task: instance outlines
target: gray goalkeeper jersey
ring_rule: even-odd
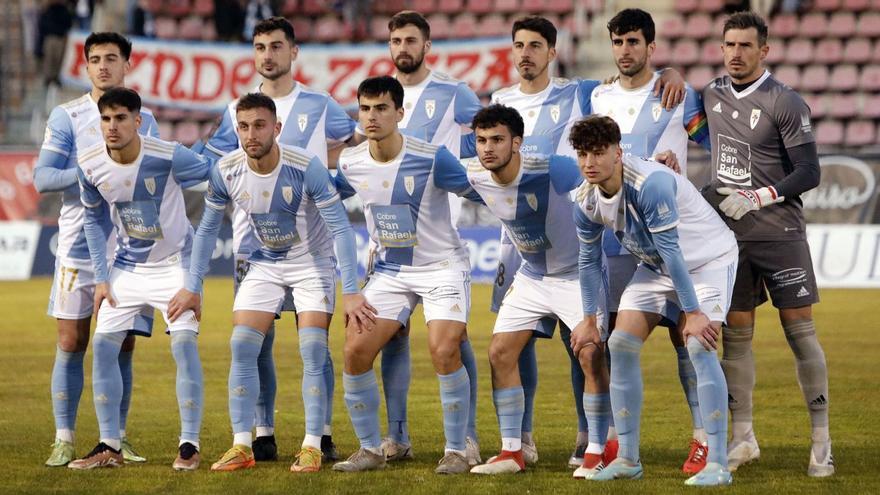
[[[737,92],[732,86],[730,77],[726,75],[711,82],[702,92],[711,137],[713,180],[734,188],[756,189],[777,184],[794,169],[786,149],[815,141],[810,118],[810,109],[798,94],[765,71],[761,77],[741,92]],[[755,224],[749,231],[736,237],[740,241],[769,241],[805,239],[805,224],[800,196],[785,198],[784,202],[768,206],[749,214],[754,216]]]

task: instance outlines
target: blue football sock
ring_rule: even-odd
[[[388,435],[397,442],[409,444],[410,440],[408,432],[407,413],[407,403],[411,372],[410,348],[408,335],[398,334],[383,347],[381,355],[381,369],[388,422]]]
[[[694,430],[703,428],[702,416],[700,411],[697,387],[697,375],[687,350],[684,346],[680,347],[676,346],[675,349],[677,356],[679,378],[691,413]]]
[[[469,411],[467,429],[467,436],[472,438],[476,441],[478,441],[476,429],[476,415],[478,386],[477,377],[477,362],[469,339],[461,342],[460,349],[461,360],[464,367],[467,371],[469,379]]]
[[[325,409],[327,401],[326,383],[324,377],[325,362],[328,355],[328,330],[316,327],[304,327],[299,329],[299,346],[303,364],[302,395],[305,412],[305,418],[306,434],[320,437],[323,433],[325,418]]]
[[[570,359],[570,372],[572,389],[578,422],[578,432],[588,432],[588,422],[584,408],[583,397],[585,386],[585,376],[580,364],[571,347],[571,330],[566,326],[560,322],[560,335],[565,349]]]
[[[277,389],[277,384],[276,373],[273,355],[273,347],[275,335],[275,323],[273,322],[264,338],[257,362],[260,387],[259,397],[255,406],[255,426],[274,428],[274,412]]]
[[[520,439],[522,435],[522,419],[524,414],[525,406],[524,391],[522,386],[493,390],[493,400],[496,410],[502,438]]]
[[[697,375],[699,405],[708,438],[708,446],[709,450],[707,461],[727,466],[727,402],[728,392],[725,378],[716,351],[707,351],[696,338],[690,337],[687,343],[687,349]]]
[[[640,361],[640,352],[643,345],[642,340],[618,329],[609,338],[608,343],[611,353],[611,377],[610,392],[611,404],[619,440],[619,449],[618,456],[634,462],[639,461],[640,414],[642,405],[643,395]]]
[[[171,332],[171,349],[177,367],[176,382],[176,389],[181,425],[180,441],[186,441],[198,445],[203,411],[203,375],[198,348],[197,333],[191,330],[183,330]]]
[[[228,382],[229,400],[229,410],[233,433],[250,433],[253,427],[254,417],[254,409],[259,393],[260,387],[257,360],[261,350],[264,337],[262,333],[255,329],[244,325],[236,325],[233,329],[230,343],[232,358]]]
[[[522,350],[518,361],[519,371],[524,397],[524,408],[521,428],[523,432],[533,432],[532,426],[534,407],[534,400],[538,383],[538,379],[537,360],[535,346],[536,338],[533,337]]]
[[[327,396],[326,399],[324,425],[326,434],[329,434],[330,430],[328,429],[332,426],[333,408],[333,401],[335,389],[335,377],[334,366],[328,344],[327,357],[324,365],[323,376]]]
[[[463,366],[454,372],[446,375],[438,374],[440,385],[440,394],[446,443],[445,448],[451,450],[464,451],[469,409],[470,383],[467,370]]]
[[[350,375],[343,372],[344,399],[356,434],[359,440],[361,447],[366,448],[378,449],[381,445],[378,412],[380,398],[375,373],[372,369],[360,375]]]
[[[123,386],[118,359],[122,344],[127,334],[125,331],[109,333],[96,333],[93,342],[93,397],[98,420],[101,439],[120,440],[120,428],[119,417]]]
[[[133,382],[133,365],[132,361],[133,355],[133,351],[120,351],[118,361],[123,383],[122,396],[120,407],[120,430],[126,430],[127,418],[130,407]]]
[[[582,395],[583,408],[585,411],[590,427],[588,431],[588,442],[597,444],[602,447],[606,444],[611,414],[610,393],[594,394],[584,392]]]
[[[78,404],[82,393],[84,380],[83,359],[86,352],[68,352],[56,347],[56,355],[51,378],[51,389],[56,429],[75,431],[75,427]]]

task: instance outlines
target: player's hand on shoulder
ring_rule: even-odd
[[[353,324],[358,334],[364,331],[372,331],[375,325],[376,319],[376,311],[374,307],[370,305],[361,293],[343,294],[343,302],[346,326]]]
[[[686,320],[683,335],[685,343],[690,336],[696,338],[707,351],[712,351],[717,349],[718,332],[712,325],[708,317],[701,310],[697,310],[693,312],[685,313]]]
[[[676,155],[672,150],[666,150],[658,153],[653,156],[654,160],[665,165],[676,173],[681,174],[680,164]]]
[[[618,81],[619,79],[619,74],[614,74],[604,79],[602,83],[607,85],[612,84]]]
[[[676,69],[667,68],[661,72],[660,77],[655,84],[653,94],[655,96],[661,96],[661,104],[665,110],[671,111],[683,101],[686,91],[685,82],[681,74]]]
[[[112,307],[116,307],[116,301],[112,294],[111,288],[108,282],[103,282],[95,284],[94,299],[94,307],[93,312],[96,316],[104,300]]]
[[[169,321],[174,321],[188,310],[192,310],[195,314],[196,320],[201,321],[201,295],[182,288],[175,294],[169,302],[167,310]]]

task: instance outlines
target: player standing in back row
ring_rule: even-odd
[[[812,315],[812,305],[819,301],[806,234],[800,194],[819,185],[820,169],[809,108],[797,93],[774,78],[762,65],[769,50],[767,25],[762,18],[752,12],[741,12],[731,16],[724,24],[722,45],[727,76],[716,79],[702,92],[710,127],[714,178],[722,187],[717,192],[727,196],[719,205],[724,214],[737,222],[748,214],[751,228],[737,229],[739,262],[730,313],[723,331],[723,365],[729,389],[729,405],[732,417],[732,438],[729,444],[730,470],[759,457],[760,453],[752,425],[752,393],[755,382],[755,371],[751,345],[754,329],[756,307],[766,301],[768,291],[779,316],[787,340],[795,356],[797,376],[811,418],[812,442],[808,475],[816,477],[831,476],[835,470],[831,449],[828,412],[828,377],[824,353],[818,341]]]

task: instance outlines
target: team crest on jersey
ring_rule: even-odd
[[[551,118],[554,123],[558,123],[561,113],[560,105],[554,105],[550,106],[550,114]]]
[[[153,177],[149,177],[144,179],[144,184],[145,188],[150,195],[151,195],[155,194],[156,186],[155,178]]]
[[[409,195],[413,195],[415,185],[414,180],[414,176],[405,176],[404,179],[404,185],[405,189]]]
[[[526,193],[525,196],[527,204],[535,211],[537,211],[538,207],[538,201],[536,195],[532,193]]]
[[[654,106],[651,107],[651,114],[654,118],[654,122],[656,122],[661,119],[660,118],[660,113],[663,112],[663,107],[661,107],[659,103],[654,103]]]
[[[292,203],[293,195],[292,187],[288,186],[283,186],[282,189],[282,196],[285,201],[289,204]]]
[[[428,117],[429,118],[433,118],[435,111],[436,105],[436,101],[433,99],[427,99],[429,100],[425,100],[425,110]]]
[[[301,132],[304,132],[308,124],[308,115],[306,114],[298,114],[298,120],[297,118],[298,126]]]
[[[756,126],[759,121],[761,114],[761,110],[759,109],[752,109],[750,119],[750,125],[751,129],[755,129]]]

